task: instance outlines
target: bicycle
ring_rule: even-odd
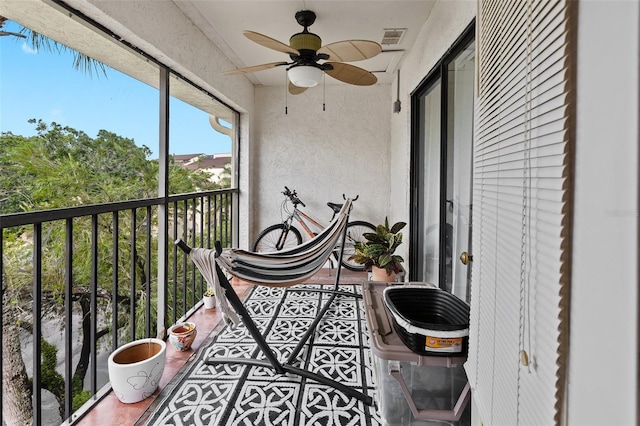
[[[281,211],[287,214],[284,220],[280,223],[269,226],[260,232],[253,246],[253,252],[271,252],[294,247],[301,244],[303,240],[301,232],[292,224],[295,218],[310,239],[317,234],[311,230],[314,228],[320,231],[326,227],[297,206],[307,207],[299,198],[295,190],[291,191],[287,186],[282,193],[286,196],[282,203]],[[356,242],[364,240],[363,233],[375,232],[376,227],[369,222],[357,220],[347,223],[346,239],[342,259],[339,259],[339,251],[334,251],[334,257],[346,268],[353,271],[365,271],[364,266],[348,259],[355,253],[354,246]],[[341,209],[343,204],[328,202],[327,204],[333,211],[332,221]],[[294,205],[291,211],[289,204]],[[358,200],[357,195],[352,201]]]

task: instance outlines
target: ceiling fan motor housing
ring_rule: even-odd
[[[314,52],[314,53],[321,48],[322,44],[321,38],[317,35],[309,32],[303,32],[292,35],[289,41],[290,47],[297,50],[301,52],[305,50],[310,50]]]

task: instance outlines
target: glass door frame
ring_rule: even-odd
[[[448,66],[465,47],[475,39],[475,18],[465,29],[452,46],[442,57],[411,94],[411,114],[410,202],[409,262],[411,266],[409,276],[409,281],[423,281],[424,272],[422,259],[424,244],[422,240],[424,225],[422,221],[422,210],[421,186],[424,171],[422,138],[424,125],[421,101],[434,85],[439,82],[441,86],[440,143],[440,176],[439,213],[440,217],[439,248],[440,253],[446,253],[446,235],[443,231],[446,223],[447,146],[448,98],[447,100]],[[439,261],[438,282],[440,287],[445,289],[445,282],[442,278],[446,275],[446,263],[443,256],[438,256]]]

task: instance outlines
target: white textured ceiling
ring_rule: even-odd
[[[316,22],[308,29],[321,37],[323,45],[349,39],[371,40],[381,43],[384,29],[407,28],[400,45],[383,45],[383,52],[374,58],[352,64],[375,73],[380,83],[388,83],[393,80],[398,63],[402,60],[403,52],[411,48],[418,34],[429,15],[435,0],[406,1],[402,0],[380,1],[358,0],[347,1],[331,0],[283,0],[279,1],[261,0],[215,0],[211,1],[195,0],[174,0],[174,2],[204,34],[217,44],[228,55],[238,68],[280,61],[289,61],[288,55],[266,48],[247,39],[243,34],[243,30],[251,30],[268,36],[287,44],[291,35],[302,31],[302,27],[295,21],[295,12],[302,10],[313,10],[317,16]],[[286,84],[285,67],[278,67],[246,75],[256,85],[276,86]],[[326,83],[345,84],[329,78]]]

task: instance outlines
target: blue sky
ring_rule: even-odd
[[[94,72],[92,77],[83,71],[74,69],[72,54],[67,52],[60,53],[47,51],[35,52],[21,39],[4,35],[0,40],[0,131],[25,136],[35,135],[35,125],[27,122],[30,118],[41,119],[48,123],[53,122],[82,131],[95,138],[99,130],[103,129],[134,140],[138,146],[146,145],[153,153],[150,158],[158,158],[158,91],[111,68],[107,68],[107,77]],[[231,152],[230,138],[213,130],[208,122],[208,114],[172,98],[170,120],[170,154],[204,153],[209,154]],[[3,30],[17,32],[20,27],[9,21]]]

